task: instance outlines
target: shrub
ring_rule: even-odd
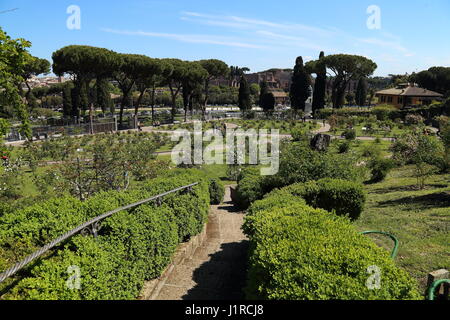
[[[375,183],[383,181],[387,176],[391,169],[392,170],[395,166],[395,162],[391,159],[387,159],[377,156],[376,156],[368,163],[368,167],[371,171],[371,182]]]
[[[145,204],[133,209],[117,213],[102,222],[102,227],[97,238],[77,236],[70,238],[63,248],[55,252],[53,256],[27,268],[24,278],[4,297],[8,299],[136,299],[145,281],[158,277],[169,263],[178,243],[200,232],[206,220],[209,209],[209,183],[199,172],[190,170],[172,172],[161,178],[148,181],[141,189],[124,192],[102,192],[84,202],[70,197],[48,201],[20,211],[5,214],[0,220],[0,244],[2,248],[10,246],[15,259],[29,253],[46,242],[93,217],[122,206],[195,182],[201,182],[192,188],[192,192],[181,192],[166,196],[159,207],[152,203]],[[81,290],[71,290],[65,285],[69,277],[68,266],[78,266],[81,272]],[[8,252],[0,251],[0,267],[6,267],[4,256],[8,258]]]
[[[356,130],[354,129],[346,129],[344,133],[343,132],[343,136],[344,136],[346,140],[355,140],[356,138]]]
[[[216,205],[220,204],[222,201],[225,193],[225,189],[222,183],[217,179],[214,178],[209,180],[210,203]]]
[[[405,123],[408,125],[419,125],[423,124],[424,120],[424,119],[421,115],[413,114],[408,114],[405,118]]]
[[[362,212],[363,211],[366,198],[362,185],[354,182],[336,179],[330,179],[328,178],[317,181],[313,181],[302,184],[295,184],[285,188],[286,191],[294,195],[305,199],[307,204],[315,208],[319,208],[324,209],[330,212],[334,212],[338,215],[347,216],[352,220],[357,220]]]
[[[435,137],[422,134],[418,132],[414,132],[412,133],[406,134],[401,137],[391,146],[391,150],[393,153],[393,158],[400,163],[414,164],[416,169],[415,174],[417,179],[418,185],[422,190],[424,186],[426,178],[435,172],[437,167],[442,168],[443,161],[445,153],[443,143]]]
[[[372,111],[374,113],[378,121],[383,121],[387,120],[390,116],[390,115],[396,111],[397,111],[397,108],[391,105],[380,105],[378,106],[373,108]]]
[[[239,180],[237,191],[239,200],[238,205],[245,209],[254,201],[262,198],[267,193],[275,189],[290,185],[296,183],[300,183],[327,178],[341,179],[355,181],[362,181],[362,168],[355,166],[355,159],[346,155],[339,155],[320,152],[313,150],[308,146],[301,144],[294,144],[290,143],[281,147],[280,162],[279,173],[273,176],[261,176],[258,168],[251,168],[243,171]]]
[[[264,195],[265,191],[264,187],[266,178],[260,174],[260,170],[255,167],[250,167],[244,169],[240,174],[238,181],[238,185],[236,191],[236,197],[235,201],[238,206],[245,209],[254,201],[260,199]]]
[[[245,219],[244,230],[250,240],[250,256],[247,286],[245,290],[247,299],[268,300],[392,300],[401,299],[420,299],[416,283],[406,272],[396,266],[386,250],[376,246],[371,239],[360,234],[356,230],[346,218],[337,216],[321,209],[314,209],[301,202],[292,204],[289,197],[282,193],[277,193],[252,205],[251,212]],[[378,266],[382,272],[380,290],[370,290],[366,284],[370,276],[367,269],[372,266]]]
[[[382,151],[380,147],[376,144],[376,141],[375,142],[375,143],[363,146],[362,151],[362,156],[365,157],[376,157],[380,156]]]
[[[339,144],[338,150],[340,154],[347,153],[350,149],[350,142],[348,141],[346,141]]]

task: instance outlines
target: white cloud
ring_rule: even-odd
[[[220,26],[243,29],[256,29],[262,27],[267,27],[271,29],[278,29],[288,31],[313,33],[322,36],[332,36],[335,32],[330,29],[324,29],[313,26],[289,23],[281,23],[258,19],[254,19],[229,15],[214,15],[195,12],[188,12],[181,12],[182,16],[194,17],[198,19],[192,19],[189,21],[197,22],[203,24],[214,24]]]
[[[262,49],[266,46],[261,45],[242,42],[226,37],[213,36],[207,35],[179,34],[167,33],[150,32],[138,31],[133,31],[117,30],[106,28],[100,29],[105,32],[123,35],[134,36],[140,36],[162,38],[170,39],[182,42],[192,43],[207,44],[235,47],[257,49]]]

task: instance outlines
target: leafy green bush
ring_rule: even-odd
[[[260,170],[255,167],[244,168],[240,174],[238,180],[238,186],[236,192],[237,197],[238,198],[234,199],[237,205],[244,209],[248,207],[252,202],[259,199],[264,195],[265,191],[264,187],[266,178],[260,174]]]
[[[273,176],[261,176],[258,168],[254,167],[244,169],[238,182],[237,192],[238,196],[238,203],[244,210],[254,201],[262,198],[267,193],[275,189],[290,185],[295,183],[299,183],[327,178],[332,178],[362,182],[362,169],[354,165],[356,160],[346,155],[339,155],[312,150],[308,145],[294,143],[289,143],[281,147],[279,173]]]
[[[362,147],[362,151],[361,155],[364,157],[380,157],[382,151],[379,145],[375,141],[373,144],[365,145]]]
[[[345,217],[338,216],[321,209],[314,209],[301,202],[292,204],[292,195],[287,195],[281,191],[253,204],[245,220],[244,229],[250,240],[250,256],[247,286],[245,290],[247,299],[294,300],[377,300],[420,299],[416,283],[405,271],[397,267],[386,250],[376,246],[371,239],[360,234]],[[367,269],[376,265],[381,271],[381,284],[379,289],[371,290],[367,285],[371,275]]]
[[[345,142],[340,143],[338,147],[338,150],[340,154],[347,153],[350,149],[350,143],[349,141],[345,141]]]
[[[209,208],[209,181],[196,171],[173,171],[165,177],[148,181],[141,189],[124,192],[102,192],[84,202],[69,197],[48,201],[20,211],[5,214],[0,221],[0,267],[5,268],[20,258],[72,228],[83,223],[88,219],[122,206],[195,182],[200,182],[189,192],[181,192],[164,197],[162,205],[158,207],[152,203],[145,204],[133,209],[120,212],[104,220],[98,238],[76,236],[69,239],[63,248],[55,252],[54,256],[41,260],[38,264],[29,266],[24,272],[24,277],[4,298],[9,299],[136,299],[145,280],[149,280],[159,276],[169,263],[178,243],[199,233],[206,221]],[[81,289],[72,291],[66,284],[71,274],[67,271],[70,266],[79,267],[81,274]],[[6,285],[11,284],[14,279],[9,279]],[[3,250],[9,247],[9,251]]]
[[[343,134],[343,135],[345,138],[345,139],[350,141],[351,140],[355,140],[356,138],[356,130],[354,129],[346,129]]]
[[[225,189],[223,185],[218,179],[214,178],[213,178],[209,180],[210,203],[216,205],[220,204],[222,201],[225,193]]]
[[[330,212],[334,212],[338,215],[347,216],[352,220],[358,219],[364,208],[366,197],[362,185],[354,182],[336,179],[330,179],[329,178],[316,181],[312,181],[302,184],[295,184],[282,189],[294,195],[305,199],[307,204],[315,208],[319,208],[324,209]]]
[[[373,115],[374,113],[377,118],[377,120],[381,121],[385,121],[386,120],[390,117],[391,113],[395,112],[398,110],[395,106],[389,105],[380,105],[375,107],[372,109]]]
[[[376,156],[368,163],[368,167],[371,171],[371,175],[372,177],[370,182],[375,183],[383,181],[387,176],[390,171],[391,170],[395,167],[395,163],[392,159],[388,159],[377,156]]]

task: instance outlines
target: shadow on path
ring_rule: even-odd
[[[193,272],[193,279],[196,283],[196,286],[190,289],[182,298],[184,300],[244,300],[243,289],[245,285],[246,279],[247,259],[248,241],[244,240],[240,242],[223,243],[220,247],[220,251],[210,255],[210,260],[204,263]]]

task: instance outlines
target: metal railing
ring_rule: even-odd
[[[12,267],[0,274],[0,283],[12,276],[31,262],[50,250],[62,242],[79,233],[84,234],[93,234],[96,238],[97,233],[100,229],[100,222],[118,212],[134,208],[146,203],[153,201],[155,201],[159,207],[162,203],[161,198],[173,193],[184,190],[191,191],[193,187],[199,184],[198,182],[192,184],[174,189],[169,191],[140,201],[114,210],[96,217],[73,229],[67,232],[25,258],[21,261],[17,263]]]

